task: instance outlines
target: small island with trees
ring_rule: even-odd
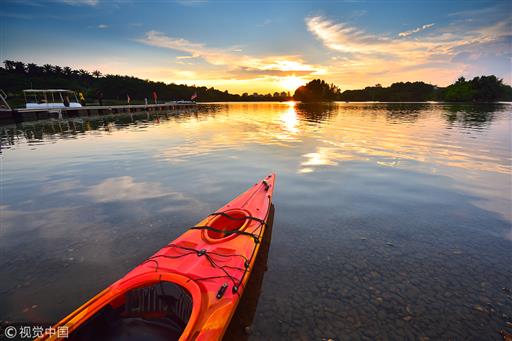
[[[416,102],[435,101],[458,102],[483,102],[512,101],[512,87],[503,83],[503,80],[493,75],[476,77],[470,80],[461,77],[454,83],[446,87],[440,87],[419,81],[413,82],[396,82],[385,88],[379,84],[362,89],[341,91],[339,87],[319,79],[315,79],[296,89],[293,95],[286,91],[264,94],[234,94],[209,87],[200,87],[146,80],[130,76],[104,75],[98,70],[91,72],[47,64],[41,66],[37,64],[6,60],[0,70],[0,86],[18,105],[23,102],[21,95],[23,89],[33,89],[63,88],[82,92],[89,102],[96,102],[100,93],[106,103],[118,103],[124,101],[128,94],[133,101],[141,103],[154,92],[158,93],[158,98],[166,101],[189,99],[195,94],[199,102],[234,101],[285,101],[294,100],[304,102],[323,102],[336,101],[359,102],[371,101],[388,102]]]

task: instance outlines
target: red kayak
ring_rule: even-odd
[[[122,278],[101,292],[62,320],[42,336],[42,340],[70,339],[85,340],[218,340],[222,338],[240,300],[252,271],[269,218],[274,187],[275,175],[271,174],[196,225],[136,267]]]

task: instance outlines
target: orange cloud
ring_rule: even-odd
[[[189,55],[177,56],[179,64],[186,65],[185,60],[200,58],[212,67],[222,67],[222,71],[211,70],[211,68],[203,73],[217,75],[209,78],[216,78],[219,84],[223,82],[241,85],[248,80],[259,84],[266,83],[266,91],[284,90],[280,85],[285,77],[312,78],[326,73],[325,67],[304,62],[302,58],[296,55],[253,56],[241,53],[240,47],[216,48],[208,47],[201,43],[197,43],[181,38],[170,37],[158,31],[149,31],[138,41],[147,45],[159,47],[187,53]],[[259,90],[256,88],[243,86],[244,91]],[[191,80],[199,82],[205,78],[203,74],[201,79]]]
[[[184,39],[171,37],[157,31],[148,31],[143,39],[138,39],[139,42],[149,45],[189,53],[189,56],[178,56],[177,59],[201,58],[211,65],[231,66],[248,69],[254,69],[262,71],[275,71],[302,72],[317,73],[322,71],[322,68],[316,65],[306,64],[300,57],[293,55],[282,55],[262,57],[258,57],[241,54],[241,49],[238,47],[222,48],[212,48],[200,43],[194,43]]]
[[[492,57],[506,55],[507,37],[507,21],[501,21],[485,26],[472,29],[466,29],[454,25],[438,30],[426,36],[411,38],[411,34],[433,27],[433,24],[424,25],[416,29],[400,33],[398,38],[385,35],[372,34],[342,22],[335,22],[321,16],[307,17],[306,22],[308,30],[330,50],[338,55],[333,56],[329,65],[328,78],[336,81],[347,80],[349,84],[371,85],[369,79],[379,82],[390,82],[402,80],[421,80],[440,85],[446,85],[464,73],[476,73],[481,72],[474,61],[487,56]]]

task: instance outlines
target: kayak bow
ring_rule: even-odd
[[[53,331],[65,329],[70,339],[78,340],[104,339],[143,340],[218,340],[222,338],[239,302],[252,270],[266,229],[272,202],[275,175],[271,174],[193,227],[132,270],[122,278],[98,294],[54,326]],[[49,333],[48,329],[39,340],[56,340],[66,338],[56,333]]]

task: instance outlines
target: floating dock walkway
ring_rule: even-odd
[[[27,109],[24,108],[8,110],[0,110],[0,123],[14,123],[47,119],[61,119],[88,116],[96,116],[126,113],[131,113],[149,111],[176,111],[198,107],[196,103],[186,103],[168,102],[163,104],[133,105],[96,106],[70,107],[61,108]]]

